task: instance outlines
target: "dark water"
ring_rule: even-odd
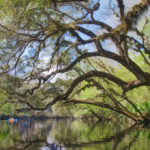
[[[57,121],[55,120],[40,121],[32,120],[26,120],[20,121],[12,124],[6,121],[0,121],[0,150],[58,150],[150,150],[150,128],[144,128],[140,129],[139,127],[130,128],[126,125],[120,125],[113,123],[107,122],[103,122],[98,124],[86,123],[80,121],[62,120]]]

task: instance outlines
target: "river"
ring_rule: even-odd
[[[0,150],[150,150],[150,128],[146,127],[132,127],[132,128],[125,124],[114,123],[110,122],[101,122],[97,124],[83,122],[79,120],[71,120],[67,119],[63,120],[57,120],[53,119],[45,120],[32,120],[29,119],[25,120],[20,120],[15,123],[10,123],[7,121],[0,121]]]

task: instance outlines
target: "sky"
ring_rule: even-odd
[[[111,2],[115,2],[114,3],[110,3],[110,1],[111,0],[105,0],[101,2],[100,3],[100,9],[94,13],[94,17],[98,20],[106,23],[110,25],[114,28],[120,23],[117,17],[112,14],[112,11],[109,6],[110,4],[113,9],[117,7],[117,3],[113,0]],[[114,45],[110,40],[105,40],[107,41],[103,41],[102,44],[104,48],[117,53],[116,49]],[[84,25],[82,26],[91,30],[96,34],[98,35],[105,31],[103,30],[101,30],[101,28],[97,26],[91,25]],[[125,11],[127,11],[132,8],[132,6],[136,3],[141,1],[139,0],[129,0],[131,1],[124,0],[124,2],[127,7],[126,6]],[[45,53],[41,53],[40,56],[42,56],[42,63],[38,66],[45,67],[41,65],[45,64],[49,59],[51,54],[46,53],[46,51],[43,52]],[[36,43],[35,42],[31,49],[31,47],[27,47],[27,49],[24,55],[23,55],[24,57],[30,55],[30,57],[32,53],[34,53],[36,45]],[[79,46],[83,49],[88,49],[88,51],[95,51],[96,49],[94,45],[95,44],[87,44],[83,46]],[[89,37],[81,33],[80,34],[83,39],[89,39]],[[69,12],[69,7],[63,7],[61,8]],[[48,72],[45,72],[45,75],[55,70],[55,68],[51,68],[53,69]],[[52,49],[55,48],[51,45],[49,45],[48,49]],[[97,0],[93,0],[93,5],[97,2],[99,1]],[[67,39],[67,35],[65,38]],[[150,10],[149,13],[150,15]],[[29,72],[29,69],[28,70]]]

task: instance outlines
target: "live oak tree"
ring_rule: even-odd
[[[27,0],[11,1],[7,0],[5,1],[0,1],[1,8],[0,19],[0,40],[1,44],[0,49],[0,76],[4,76],[5,74],[9,74],[22,80],[24,86],[16,87],[10,94],[11,97],[6,101],[25,104],[27,110],[44,110],[61,101],[67,104],[71,103],[76,104],[87,104],[108,109],[117,112],[126,116],[137,122],[149,122],[150,118],[141,111],[128,96],[128,92],[143,86],[150,87],[150,73],[148,69],[150,65],[149,34],[145,33],[145,29],[148,28],[149,20],[148,16],[150,0],[133,1],[130,5],[125,1],[121,0],[91,1],[67,1],[57,3],[57,5],[51,1],[33,0]],[[80,98],[80,94],[85,88],[96,87],[96,94],[86,99]],[[128,71],[125,76],[132,75],[131,79],[126,79],[119,76],[113,70],[120,65]],[[146,67],[141,67],[135,60],[136,56],[141,56],[141,61]],[[133,107],[137,113],[133,113],[126,107],[127,103]],[[38,101],[43,103],[37,106],[33,102],[36,96]],[[134,51],[135,56],[131,57]],[[140,25],[141,22],[145,22],[141,26]],[[58,78],[61,78],[58,83]]]

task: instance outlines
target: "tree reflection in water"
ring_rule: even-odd
[[[127,128],[122,125],[120,125],[108,122],[102,122],[98,124],[92,124],[84,123],[80,121],[64,120],[57,120],[52,119],[48,120],[39,121],[33,120],[20,121],[17,123],[11,124],[5,121],[0,121],[0,150],[40,150],[83,150],[81,149],[88,150],[121,150],[140,149],[149,150],[150,140],[150,132],[148,128],[144,128],[140,129],[137,127],[133,127]]]

